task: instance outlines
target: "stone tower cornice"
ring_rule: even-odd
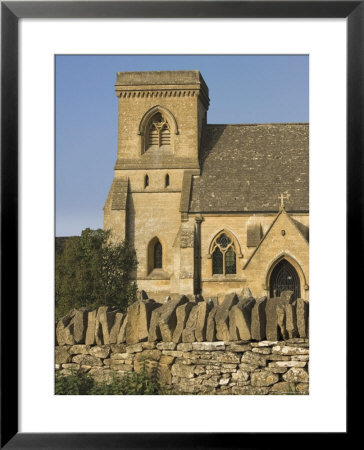
[[[191,97],[198,96],[206,109],[208,109],[209,103],[209,99],[208,88],[204,80],[199,71],[162,71],[160,72],[118,72],[115,87],[117,97],[126,99],[135,98],[155,98],[178,97]]]

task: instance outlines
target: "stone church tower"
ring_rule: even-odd
[[[209,91],[199,71],[166,71],[161,72],[118,72],[115,88],[119,103],[118,122],[118,148],[113,180],[104,208],[104,229],[112,229],[112,240],[117,241],[127,240],[136,250],[138,266],[135,276],[138,286],[157,300],[172,294],[186,294],[201,293],[205,296],[220,296],[232,291],[238,292],[248,287],[254,296],[274,295],[290,282],[298,297],[308,299],[308,124],[236,125],[207,125]]]

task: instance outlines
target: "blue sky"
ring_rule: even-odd
[[[114,90],[117,71],[176,70],[199,70],[209,87],[210,103],[207,119],[208,123],[254,123],[309,122],[309,58],[305,55],[296,56],[194,55],[190,56],[140,55],[117,55],[97,56],[61,55],[56,58],[56,236],[79,235],[84,228],[103,228],[103,206],[112,181],[117,148],[117,99]]]

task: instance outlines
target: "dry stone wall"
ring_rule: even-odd
[[[255,394],[259,395],[274,394],[308,394],[309,388],[308,359],[309,361],[308,339],[296,338],[284,341],[271,341],[249,342],[244,341],[228,342],[198,342],[177,344],[173,342],[143,342],[129,345],[125,344],[97,345],[65,345],[56,347],[56,370],[65,375],[71,374],[72,369],[86,371],[98,382],[111,381],[113,372],[120,379],[128,372],[141,370],[144,363],[149,370],[166,389],[181,394]]]
[[[56,323],[56,369],[66,376],[72,369],[86,371],[97,381],[109,381],[113,372],[120,378],[130,371],[139,371],[144,362],[161,384],[176,393],[256,394],[308,393],[308,367],[309,355],[308,332],[308,302],[300,299],[294,301],[290,291],[286,291],[278,298],[268,299],[256,299],[233,293],[226,296],[222,304],[218,305],[216,299],[205,300],[200,296],[171,296],[162,304],[148,298],[146,292],[141,292],[140,299],[130,306],[125,315],[116,308],[103,306],[93,311],[84,308],[72,311]]]

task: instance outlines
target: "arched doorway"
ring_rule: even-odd
[[[300,298],[300,282],[299,277],[295,269],[286,259],[281,259],[283,260],[279,261],[272,271],[270,278],[269,286],[270,290],[270,297],[276,297],[280,296],[281,292],[287,290],[293,291],[293,295],[294,299]]]

